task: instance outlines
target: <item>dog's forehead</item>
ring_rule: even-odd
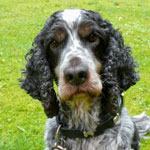
[[[75,23],[80,22],[83,17],[83,10],[77,9],[67,9],[63,11],[61,15],[62,15],[62,19],[70,26],[73,26],[74,24]]]

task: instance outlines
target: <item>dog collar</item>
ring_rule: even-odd
[[[67,127],[63,126],[63,122],[60,121],[59,116],[56,116],[56,120],[58,124],[58,129],[56,134],[56,138],[59,138],[59,134],[65,136],[63,137],[76,138],[88,138],[93,136],[97,136],[103,133],[105,130],[114,126],[120,117],[122,106],[123,103],[122,96],[119,96],[118,101],[118,113],[116,115],[106,114],[103,119],[97,127],[95,131],[93,132],[88,132],[77,129],[68,129]]]

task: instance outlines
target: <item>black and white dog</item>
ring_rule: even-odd
[[[46,150],[101,150],[128,150],[132,149],[137,150],[139,149],[139,133],[144,135],[150,128],[150,119],[145,114],[131,118],[123,104],[123,99],[122,92],[126,91],[131,86],[135,84],[139,79],[138,74],[135,70],[136,64],[131,54],[131,48],[124,45],[124,41],[121,33],[113,28],[111,23],[107,20],[103,20],[101,16],[97,13],[89,10],[67,9],[67,10],[56,12],[48,19],[44,27],[34,40],[34,48],[29,51],[26,57],[27,63],[26,68],[24,72],[25,78],[21,80],[21,87],[27,91],[33,98],[39,99],[44,107],[45,113],[49,118],[46,124],[45,141],[47,146]],[[57,84],[58,90],[58,96],[56,96],[53,86],[53,80]]]

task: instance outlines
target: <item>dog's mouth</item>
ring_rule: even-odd
[[[91,94],[83,92],[76,92],[73,96],[78,98],[83,97],[89,95],[87,96],[91,95]]]
[[[79,91],[75,93],[70,97],[76,97],[77,98],[89,96],[87,97],[95,97],[99,95],[94,93],[93,93],[86,91],[87,92],[81,91]]]
[[[81,88],[76,89],[74,92],[67,93],[69,94],[64,97],[60,97],[61,101],[69,101],[80,100],[83,99],[81,100],[86,99],[90,99],[91,100],[100,95],[101,91],[102,90],[97,91],[93,91],[79,90]]]
[[[88,97],[92,97],[90,98],[95,97],[93,94],[86,92],[76,92],[75,94],[71,95],[68,99],[68,100],[77,99],[82,99]]]

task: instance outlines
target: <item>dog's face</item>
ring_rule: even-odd
[[[118,96],[139,80],[138,76],[135,70],[136,64],[131,54],[131,48],[124,45],[124,41],[121,33],[113,28],[111,23],[107,20],[103,20],[101,16],[97,13],[89,10],[67,9],[67,10],[56,12],[48,19],[44,27],[36,37],[33,44],[34,47],[27,53],[27,62],[26,69],[24,72],[25,78],[20,80],[22,81],[21,87],[27,91],[32,97],[41,100],[47,115],[51,117],[58,114],[59,108],[56,95],[53,86],[53,80],[55,80],[58,86],[58,94],[62,102],[71,102],[76,100],[81,101],[85,100],[90,106],[94,99],[103,101],[103,105],[105,110],[114,114],[117,112],[118,104]]]
[[[100,73],[102,66],[102,60],[98,56],[100,51],[103,51],[105,43],[105,33],[103,30],[92,17],[90,17],[87,11],[83,10],[74,10],[70,9],[57,13],[58,20],[52,25],[49,31],[48,40],[49,40],[48,49],[49,56],[51,56],[56,59],[49,63],[54,65],[54,72],[58,81],[58,92],[59,96],[62,101],[70,100],[78,98],[85,97],[91,98],[100,95],[102,89],[102,85],[100,77]],[[54,58],[46,58],[51,60]]]

